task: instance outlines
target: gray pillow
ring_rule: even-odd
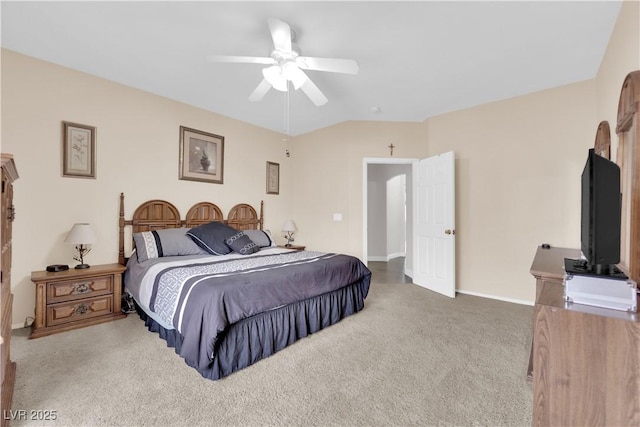
[[[186,233],[190,229],[186,228],[171,228],[146,232],[134,233],[133,238],[135,243],[137,258],[140,263],[149,259],[170,256],[209,254],[199,247]]]
[[[237,233],[238,231],[221,222],[211,222],[191,229],[186,234],[199,246],[210,254],[217,255],[225,255],[231,252],[231,248],[227,245],[225,241]]]
[[[239,253],[243,255],[248,255],[256,252],[260,250],[260,247],[247,236],[244,231],[239,231],[234,235],[227,239],[226,239],[225,243],[235,252]]]
[[[244,230],[245,235],[247,235],[259,248],[273,246],[273,242],[268,231],[258,230]]]

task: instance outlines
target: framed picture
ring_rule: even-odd
[[[224,137],[181,126],[180,131],[179,179],[184,180],[199,181],[222,184],[223,182],[224,150]]]
[[[94,127],[63,121],[62,144],[63,159],[62,164],[62,175],[66,177],[96,178],[96,128]]]
[[[279,164],[277,163],[267,161],[266,170],[266,194],[279,194]]]

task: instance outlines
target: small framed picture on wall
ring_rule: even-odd
[[[279,194],[279,164],[277,163],[267,161],[266,168],[266,194]]]
[[[65,177],[96,178],[96,128],[91,126],[84,125],[63,121],[62,140],[62,175]]]

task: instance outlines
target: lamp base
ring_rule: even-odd
[[[289,247],[293,246],[289,243],[288,243],[283,246],[287,247]]]
[[[79,264],[75,266],[75,269],[86,269],[90,267],[90,265],[86,264]]]

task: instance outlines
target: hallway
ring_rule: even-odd
[[[372,282],[375,283],[412,283],[412,279],[404,274],[405,257],[396,257],[387,262],[381,261],[371,261],[367,263],[368,268],[372,271]]]

